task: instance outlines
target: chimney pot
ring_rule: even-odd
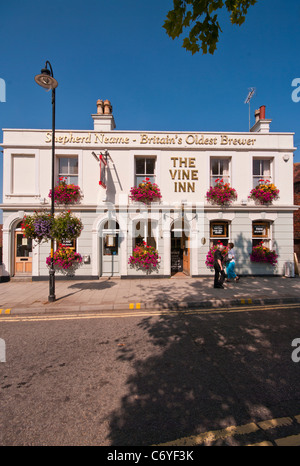
[[[264,105],[260,107],[260,119],[265,119],[265,110],[266,106]]]
[[[259,121],[260,117],[260,110],[259,109],[255,110],[255,114],[254,112],[255,118],[255,123]]]
[[[104,114],[111,114],[112,112],[112,108],[111,104],[109,100],[105,100],[104,103]]]
[[[104,107],[103,100],[98,99],[97,102],[97,114],[103,114],[104,112]]]

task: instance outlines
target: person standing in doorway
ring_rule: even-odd
[[[229,282],[233,280],[238,281],[239,279],[235,272],[235,255],[234,242],[233,244],[232,242],[228,244],[228,250],[226,266],[227,276],[227,281]]]
[[[214,254],[214,268],[215,272],[214,281],[214,288],[224,288],[223,284],[225,276],[225,273],[223,267],[223,258],[222,251],[224,250],[224,246],[221,242],[220,244],[218,244],[217,248]]]

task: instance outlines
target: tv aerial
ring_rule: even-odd
[[[247,104],[248,102],[249,106],[249,132],[250,130],[251,125],[250,122],[250,117],[251,119],[250,112],[250,102],[256,91],[257,90],[253,87],[248,89],[249,91],[246,99],[244,103]]]

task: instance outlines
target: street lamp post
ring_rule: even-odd
[[[35,80],[37,84],[48,90],[52,89],[52,163],[51,186],[51,214],[52,220],[54,217],[54,175],[55,153],[55,89],[58,85],[58,83],[54,77],[52,67],[49,61],[46,61],[45,66],[46,67],[41,70],[41,74],[35,76]],[[54,258],[54,241],[51,237],[51,261],[49,275],[49,291],[48,302],[54,302],[56,298],[55,295],[55,281]]]

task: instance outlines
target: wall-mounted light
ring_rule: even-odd
[[[288,162],[289,158],[290,158],[289,154],[284,154],[283,156],[283,160],[286,162]]]

